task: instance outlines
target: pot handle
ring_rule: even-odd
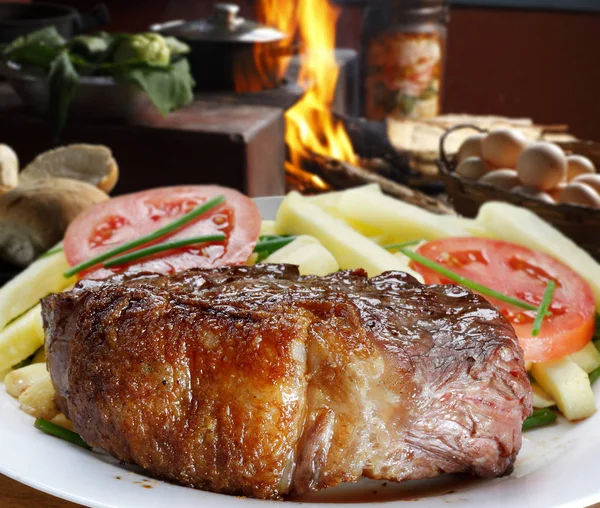
[[[78,14],[74,20],[74,33],[76,34],[89,31],[97,28],[108,23],[110,19],[110,15],[107,6],[104,4],[99,4],[94,6],[91,11],[85,14]]]

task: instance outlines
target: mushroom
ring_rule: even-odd
[[[18,184],[18,179],[19,163],[17,155],[11,147],[4,144],[0,144],[0,194],[1,194],[17,186]]]
[[[44,178],[68,178],[83,181],[95,186],[107,193],[113,189],[117,181],[119,173],[117,163],[113,157],[110,149],[102,145],[78,144],[73,144],[45,152],[37,156],[21,173],[20,177],[23,182]]]
[[[62,239],[69,224],[80,213],[96,204],[107,200],[108,196],[105,192],[85,182],[64,178],[45,178],[25,181],[15,188],[0,196],[0,257],[9,262],[21,266],[27,265]]]

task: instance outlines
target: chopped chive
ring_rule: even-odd
[[[600,367],[599,367],[590,372],[589,374],[589,378],[590,384],[593,384],[599,377],[600,379]]]
[[[547,314],[550,306],[555,288],[555,282],[552,280],[550,280],[547,285],[541,302],[536,315],[532,328],[532,336],[537,336],[539,335],[543,319]]]
[[[92,449],[78,434],[62,427],[42,418],[36,418],[34,426],[45,433],[62,439],[76,445],[84,448],[88,450]]]
[[[285,246],[294,241],[297,237],[295,236],[269,236],[265,236],[261,237],[260,241],[255,244],[254,252],[258,254],[257,263],[263,260],[270,255]]]
[[[163,227],[153,232],[129,242],[127,242],[99,255],[68,269],[64,272],[64,276],[68,278],[80,272],[105,261],[117,255],[160,238],[176,230],[224,202],[225,198],[222,194],[204,203],[188,213],[180,217]]]
[[[53,247],[41,255],[40,255],[38,259],[42,259],[53,255],[63,251],[64,249],[62,242],[57,245]]]
[[[201,236],[157,244],[117,257],[111,259],[105,262],[103,266],[107,268],[125,264],[151,255],[157,253],[186,246],[208,242],[225,240],[226,236],[222,233],[217,234]]]
[[[400,251],[412,260],[440,274],[457,283],[473,290],[479,293],[518,307],[529,310],[538,310],[538,307],[522,300],[506,295],[474,281],[458,274],[443,266],[417,253],[405,248],[401,248]]]
[[[548,425],[556,421],[556,414],[547,408],[542,409],[538,409],[534,410],[532,415],[527,418],[523,423],[522,428],[523,431],[533,428]]]
[[[406,241],[406,242],[391,244],[383,246],[384,249],[389,250],[400,250],[400,249],[416,245],[423,241],[423,240],[419,239],[421,240]]]

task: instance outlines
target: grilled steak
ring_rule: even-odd
[[[484,299],[459,286],[426,286],[402,272],[389,272],[369,280],[363,270],[341,272],[325,277],[299,276],[295,267],[280,264],[190,271],[170,276],[150,274],[80,282],[73,291],[50,296],[43,301],[49,368],[57,394],[57,403],[86,441],[126,462],[138,464],[155,476],[185,485],[218,492],[268,498],[314,491],[364,477],[397,481],[434,477],[442,473],[467,472],[482,478],[509,474],[520,447],[522,422],[531,411],[531,394],[521,352],[511,325]]]

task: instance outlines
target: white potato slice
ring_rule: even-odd
[[[44,347],[40,347],[36,353],[32,361],[32,363],[45,363],[46,361],[46,352]]]
[[[306,235],[301,235],[292,242],[271,254],[262,262],[267,263],[285,263],[298,265],[299,271],[301,275],[317,275],[322,276],[339,271],[339,265],[333,256],[316,238]]]
[[[66,418],[64,414],[60,413],[59,413],[53,418],[52,418],[51,422],[64,428],[71,431],[74,431],[73,425],[71,421]]]
[[[0,288],[0,330],[4,329],[8,323],[30,309],[46,296],[52,293],[60,292],[75,282],[76,278],[67,279],[63,276],[63,272],[70,267],[62,250],[53,254],[40,258],[18,275]]]
[[[472,236],[486,238],[498,238],[495,234],[485,228],[484,225],[474,219],[458,216],[449,216],[439,216],[440,225],[448,224],[452,226],[461,228]]]
[[[533,401],[533,408],[545,408],[550,407],[556,405],[555,401],[536,383],[532,381],[531,385],[532,389]]]
[[[260,232],[259,236],[273,235],[277,235],[275,227],[275,221],[273,220],[262,220],[261,225]]]
[[[0,371],[12,367],[33,354],[43,345],[44,339],[44,333],[41,312],[41,305],[39,304],[17,319],[0,332]]]
[[[46,376],[33,384],[22,393],[18,399],[21,405],[21,410],[36,418],[42,418],[48,420],[52,420],[59,412],[54,399],[55,391],[48,373]]]
[[[593,343],[594,342],[589,342],[588,344],[578,351],[570,355],[570,358],[581,368],[588,374],[599,367],[600,367],[600,354]]]
[[[335,191],[324,193],[308,198],[311,201],[326,210],[335,215],[338,209],[338,201],[345,193],[350,192],[370,193],[376,195],[382,195],[381,187],[377,184],[368,184],[362,186],[340,191]]]
[[[32,364],[9,372],[4,379],[6,391],[13,397],[18,397],[33,384],[49,375],[45,364],[39,363],[35,364]]]
[[[533,377],[539,384],[556,402],[557,407],[568,420],[577,420],[589,417],[596,412],[594,396],[587,373],[582,369],[570,358],[566,357],[560,360],[549,362],[533,363],[531,371]]]
[[[477,220],[486,228],[503,239],[550,255],[570,267],[588,282],[593,291],[596,301],[596,309],[600,312],[600,265],[585,251],[551,225],[527,209],[500,202],[487,202],[480,208]]]
[[[399,242],[420,239],[428,240],[452,236],[472,236],[469,232],[457,223],[413,205],[401,201],[388,196],[367,190],[363,186],[339,193],[329,204],[322,207],[327,211],[348,221],[355,221],[366,225],[378,231],[382,231]]]
[[[409,269],[395,256],[364,236],[354,230],[341,220],[331,216],[308,199],[295,192],[291,192],[286,197],[279,208],[276,219],[276,226],[278,230],[290,235],[307,235],[314,236],[334,257],[341,269],[364,268],[370,276],[378,275],[387,270],[399,270],[407,272],[416,277],[419,281],[423,280],[420,274]]]

